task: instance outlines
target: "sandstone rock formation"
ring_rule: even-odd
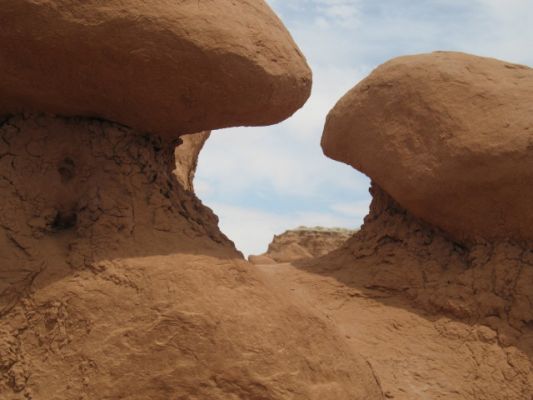
[[[371,191],[373,201],[363,226],[342,249],[300,267],[306,271],[334,278],[338,286],[327,294],[318,293],[321,305],[329,303],[335,319],[353,339],[353,347],[368,357],[387,397],[397,399],[530,400],[533,388],[533,248],[530,241],[532,212],[526,205],[533,197],[527,186],[533,154],[528,144],[530,140],[533,73],[531,69],[494,60],[453,53],[436,54],[398,58],[380,67],[344,97],[329,114],[322,142],[325,153],[358,168],[373,180]],[[386,317],[380,319],[357,307],[371,307]],[[381,330],[389,330],[409,339],[404,342]],[[365,338],[361,331],[371,335],[375,327],[375,340]],[[394,314],[391,308],[404,310]],[[372,298],[371,303],[359,299]]]
[[[398,400],[530,400],[533,388],[533,250],[507,242],[493,242],[469,246],[449,240],[446,234],[413,216],[379,188],[374,186],[371,210],[360,230],[340,249],[324,257],[308,261],[305,265],[289,268],[285,264],[265,267],[263,272],[273,286],[303,298],[308,306],[323,312],[323,319],[339,327],[352,351],[363,355],[372,366],[386,397]]]
[[[2,78],[0,82],[0,113],[47,112],[68,116],[91,116],[119,122],[138,130],[167,136],[238,125],[262,125],[276,123],[286,118],[302,106],[310,94],[311,74],[305,60],[282,23],[263,0],[187,0],[178,2],[158,0],[148,2],[137,0],[93,0],[80,2],[76,0],[2,0],[0,14],[0,53]]]
[[[0,94],[0,168],[0,398],[9,400],[184,399],[226,400],[231,399],[383,399],[380,386],[366,360],[349,351],[336,330],[298,302],[276,295],[218,229],[216,216],[176,179],[175,147],[181,134],[234,124],[261,124],[278,120],[294,111],[307,97],[310,77],[303,58],[278,20],[262,2],[224,0],[168,2],[98,1],[22,1],[3,1],[0,13]],[[184,166],[182,175],[188,185],[191,170]],[[50,111],[63,117],[39,113]]]
[[[354,238],[349,250],[339,250],[331,255],[309,262],[307,266],[287,264],[260,265],[261,278],[270,285],[271,289],[289,298],[297,298],[308,308],[316,310],[325,323],[335,325],[343,336],[351,353],[363,355],[372,367],[386,399],[403,400],[530,400],[533,386],[533,377],[531,371],[532,340],[531,329],[515,329],[496,314],[481,320],[471,317],[457,317],[436,305],[445,301],[456,310],[467,302],[473,312],[473,291],[492,285],[491,274],[495,272],[502,276],[501,269],[513,265],[513,261],[500,261],[513,256],[512,248],[498,254],[485,269],[479,269],[469,273],[465,264],[439,264],[433,257],[417,258],[415,254],[429,248],[411,248],[409,252],[400,244],[384,241],[375,250],[377,254],[360,255],[361,238]],[[427,309],[411,297],[411,293],[422,292],[426,302],[431,301],[431,289],[439,289],[434,304]],[[524,294],[526,280],[522,278],[520,291]],[[483,301],[489,308],[491,295],[487,295]],[[428,268],[430,282],[426,284],[424,276]],[[506,285],[500,282],[495,284],[503,292]],[[446,283],[448,277],[455,277],[452,284]],[[382,218],[381,225],[393,222]],[[515,275],[515,271],[504,279]],[[411,236],[412,243],[416,236]]]
[[[175,176],[184,189],[190,191],[194,191],[193,182],[197,165],[199,154],[210,135],[210,131],[205,131],[194,134],[184,135],[180,137],[180,144],[175,148],[174,155],[176,163],[176,168],[174,171]]]
[[[533,167],[533,69],[500,61],[458,53],[435,53],[424,55],[401,57],[385,63],[342,98],[328,116],[322,141],[325,154],[334,159],[348,163],[369,176],[401,205],[423,220],[441,228],[459,241],[485,239],[508,239],[531,242],[533,238],[533,214],[531,210]]]
[[[249,261],[255,264],[269,264],[275,262],[280,263],[289,262],[323,256],[342,246],[355,232],[347,229],[337,228],[326,228],[318,227],[312,228],[300,227],[293,230],[289,230],[279,235],[275,235],[272,242],[269,244],[267,252],[258,256],[250,256]]]
[[[84,119],[34,118],[13,117],[3,121],[1,129],[0,194],[0,248],[2,256],[0,267],[0,392],[10,400],[29,399],[115,398],[138,399],[199,398],[203,399],[252,398],[279,399],[380,399],[380,391],[368,366],[356,355],[350,355],[336,332],[308,310],[269,291],[217,228],[217,218],[173,178],[174,149],[154,136],[146,136],[112,123]]]
[[[267,255],[263,254],[259,255],[249,255],[248,257],[248,261],[253,264],[258,265],[269,265],[276,264],[277,262]]]

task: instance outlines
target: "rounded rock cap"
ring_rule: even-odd
[[[343,97],[328,115],[322,139],[322,149],[327,156],[351,165],[367,175],[394,198],[402,206],[416,216],[442,229],[459,241],[500,240],[533,241],[533,134],[533,69],[493,59],[458,53],[438,52],[430,54],[401,57],[383,64]]]
[[[152,1],[130,0],[4,0],[0,13],[0,115],[27,112],[43,112],[67,116],[87,116],[111,120],[139,130],[174,138],[181,134],[240,125],[268,125],[284,120],[304,104],[311,92],[311,72],[302,54],[281,22],[263,0],[188,0],[182,1],[158,0]]]

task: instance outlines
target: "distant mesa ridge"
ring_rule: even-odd
[[[356,231],[343,228],[311,227],[301,226],[293,230],[288,230],[279,235],[275,235],[266,252],[260,255],[249,257],[249,261],[256,264],[265,264],[290,262],[323,256],[341,247]]]

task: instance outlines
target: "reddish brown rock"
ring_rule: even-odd
[[[0,94],[0,115],[27,112],[47,112],[65,116],[85,116],[102,118],[130,126],[136,129],[175,138],[180,134],[239,125],[264,125],[276,123],[288,117],[304,104],[310,93],[311,73],[303,56],[282,23],[263,0],[189,0],[177,2],[161,0],[148,2],[136,0],[92,0],[83,2],[72,0],[3,0],[0,12]]]
[[[274,123],[292,114],[309,96],[310,70],[286,30],[263,1],[212,0],[171,2],[105,1],[5,1],[0,11],[0,93],[0,114],[15,114],[0,118],[0,397],[15,400],[127,399],[131,400],[204,399],[326,400],[381,399],[383,395],[369,365],[359,355],[349,353],[340,335],[313,311],[272,291],[218,228],[218,218],[196,198],[191,187],[195,161],[203,140],[178,139],[182,134],[234,125],[250,125]]]
[[[28,118],[13,117],[0,122],[0,345],[0,398],[12,400],[130,399],[135,400],[199,399],[332,400],[382,400],[381,390],[368,364],[358,355],[350,352],[335,328],[323,321],[316,312],[272,290],[218,229],[216,216],[176,180],[172,172],[175,165],[173,143],[107,122],[79,118],[68,119],[37,116]]]
[[[370,362],[387,398],[402,400],[446,399],[469,400],[530,399],[533,388],[533,249],[504,241],[465,246],[451,240],[443,232],[413,216],[380,188],[373,185],[371,192],[373,196],[370,212],[360,230],[340,249],[324,257],[308,261],[305,266],[289,267],[284,264],[264,267],[265,276],[272,280],[272,285],[305,300],[308,305],[322,311],[344,334],[353,352],[363,355]]]
[[[533,214],[531,210],[533,187],[527,183],[533,181],[533,70],[525,66],[465,54],[439,53],[401,57],[383,64],[341,99],[328,116],[321,145],[327,156],[349,164],[368,175],[400,204],[416,216],[442,229],[459,241],[510,239],[529,242],[533,241]]]
[[[527,184],[532,178],[533,155],[532,151],[533,69],[499,61],[455,53],[436,53],[427,55],[401,57],[382,65],[339,101],[328,117],[322,141],[324,152],[331,157],[349,164],[372,177],[372,205],[362,227],[342,248],[320,259],[312,260],[292,271],[268,272],[273,280],[324,312],[344,333],[353,350],[364,355],[372,366],[386,397],[400,400],[445,399],[478,400],[529,399],[533,390],[533,273],[532,214],[529,205],[533,195]]]

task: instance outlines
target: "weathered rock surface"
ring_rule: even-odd
[[[415,275],[408,263],[414,259],[406,259],[398,272],[386,253],[391,245],[380,250],[380,257],[367,256],[364,260],[346,252],[340,252],[334,257],[320,260],[305,268],[286,263],[273,265],[261,265],[257,267],[263,274],[262,278],[272,289],[282,293],[287,297],[300,299],[307,307],[315,309],[325,322],[338,327],[352,353],[363,355],[372,367],[386,399],[405,400],[530,400],[533,387],[531,329],[516,330],[497,317],[489,318],[484,322],[472,322],[467,318],[458,318],[439,312],[431,313],[413,303],[405,293],[407,285],[401,276],[402,272]],[[443,292],[446,285],[444,272],[438,280]],[[479,274],[487,282],[491,272],[487,271]],[[380,286],[381,281],[386,281],[386,286]]]
[[[368,175],[400,204],[417,217],[442,229],[457,240],[474,242],[481,240],[508,239],[533,242],[533,215],[531,211],[533,171],[533,69],[496,60],[457,53],[434,53],[424,55],[401,57],[385,63],[342,98],[328,116],[322,141],[323,151],[330,157],[349,164]]]
[[[314,227],[316,228],[299,227],[301,228],[287,231],[279,235],[275,235],[272,242],[269,244],[267,252],[259,256],[250,256],[249,261],[255,264],[270,264],[274,262],[280,263],[312,258],[319,257],[339,248],[356,232],[347,229]]]
[[[264,269],[276,286],[302,297],[341,329],[353,351],[364,355],[372,366],[387,397],[399,400],[449,399],[458,400],[530,400],[533,387],[533,250],[507,242],[487,243],[468,247],[449,240],[446,234],[415,217],[404,209],[379,187],[372,186],[373,200],[369,214],[360,230],[341,249],[297,267],[271,266]]]
[[[271,290],[218,229],[216,216],[174,178],[174,144],[111,123],[84,119],[66,119],[39,116],[27,118],[13,117],[0,122],[0,341],[0,398],[14,400],[128,399],[133,400],[202,399],[288,399],[315,400],[382,399],[380,388],[368,364],[357,354],[350,352],[334,327],[324,322],[314,311]]]
[[[304,104],[310,93],[311,73],[303,56],[282,23],[263,0],[187,0],[183,1],[93,0],[80,2],[75,0],[3,0],[0,9],[0,115],[27,112],[47,112],[65,116],[89,116],[115,121],[139,130],[175,138],[180,134],[240,125],[262,125],[276,123],[288,117]]]
[[[309,95],[311,76],[304,59],[280,21],[262,0],[109,1],[5,0],[0,9],[0,241],[0,398],[11,400],[86,400],[115,399],[134,400],[203,399],[323,400],[382,399],[383,394],[369,364],[360,356],[350,352],[337,331],[304,305],[274,293],[217,227],[218,218],[195,197],[191,182],[196,159],[206,134],[180,139],[184,134],[228,126],[269,124],[284,119],[300,107]]]
[[[338,327],[353,354],[362,354],[372,367],[385,397],[398,400],[530,400],[533,389],[533,250],[508,243],[488,243],[469,248],[450,241],[443,232],[414,217],[377,186],[372,187],[374,197],[369,215],[361,229],[341,248],[325,256],[292,264],[260,265],[258,269],[273,291],[284,292],[286,297],[298,299],[309,308],[316,309],[322,320]]]
[[[210,135],[210,131],[205,131],[194,134],[184,135],[180,137],[180,143],[175,149],[174,153],[176,168],[174,171],[175,176],[184,189],[190,191],[194,191],[194,187],[193,182],[196,170],[199,154]]]
[[[472,400],[529,400],[533,391],[533,248],[531,240],[533,214],[527,205],[533,197],[525,182],[530,182],[533,159],[531,129],[533,102],[533,71],[529,68],[457,53],[438,53],[429,55],[403,57],[384,64],[339,101],[328,117],[322,142],[325,154],[355,167],[371,177],[373,201],[363,226],[342,248],[322,258],[297,264],[301,271],[322,275],[325,279],[304,279],[299,272],[294,279],[283,279],[287,288],[320,307],[346,334],[352,346],[366,356],[380,382],[386,397],[401,400],[443,399]]]
[[[216,216],[195,197],[191,183],[197,156],[206,134],[178,139],[185,134],[233,125],[274,123],[292,114],[309,96],[310,71],[287,31],[263,1],[216,0],[171,2],[105,1],[6,1],[0,9],[0,93],[0,115],[11,114],[0,119],[0,395],[8,400],[140,399],[266,399],[382,399],[382,394],[372,370],[361,356],[350,353],[335,328],[325,323],[310,310],[271,291],[218,228]]]

